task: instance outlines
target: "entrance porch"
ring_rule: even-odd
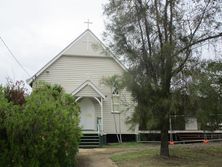
[[[71,93],[76,96],[76,102],[78,102],[80,107],[80,126],[82,129],[83,136],[81,140],[80,146],[84,144],[84,147],[90,146],[89,147],[97,146],[101,146],[103,143],[104,134],[103,123],[103,101],[105,97],[95,85],[90,81],[86,81],[75,90],[75,91]]]

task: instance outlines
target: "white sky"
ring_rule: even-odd
[[[102,6],[107,0],[0,0],[0,35],[14,54],[32,76],[35,73],[64,48],[84,31],[87,29],[87,25],[83,23],[89,19],[94,23],[89,27],[101,40],[104,29],[104,18],[102,15],[103,10]],[[20,67],[10,55],[0,40],[0,84],[6,83],[6,78],[9,77],[13,80],[25,80],[29,77]]]
[[[104,18],[102,14],[103,11],[102,6],[107,0],[0,0],[0,35],[14,54],[27,70],[31,76],[41,68],[84,31],[87,29],[87,25],[83,23],[89,19],[94,23],[89,27],[101,40],[103,31],[105,30],[104,25]],[[9,77],[14,81],[19,80],[25,80],[29,78],[26,74],[15,61],[8,52],[0,40],[0,84],[6,83],[6,78]],[[213,54],[205,52],[205,58]]]

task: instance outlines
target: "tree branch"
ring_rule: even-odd
[[[177,54],[174,55],[177,55],[185,51],[187,52],[186,55],[185,59],[183,61],[179,66],[179,67],[172,72],[175,74],[181,71],[183,68],[185,64],[189,57],[191,51],[191,47],[198,44],[206,41],[209,40],[217,38],[222,37],[222,32],[218,34],[213,36],[209,36],[205,38],[201,39],[190,44],[189,44],[182,49],[175,53]]]
[[[194,42],[189,44],[183,48],[179,50],[179,51],[174,54],[177,55],[185,51],[191,47],[197,44],[204,42],[208,40],[214,39],[220,37],[222,37],[222,32],[219,33],[219,34],[211,36],[209,36],[205,38],[195,41]]]
[[[170,43],[172,46],[172,42],[173,30],[173,6],[174,6],[172,1],[170,1],[170,22],[169,27],[170,39]]]
[[[168,3],[169,5],[168,0],[166,0],[164,10],[164,28],[165,38],[165,42],[169,41],[168,40],[168,13],[167,15],[168,11],[167,13],[168,7]]]
[[[194,40],[193,39],[193,38],[198,30],[200,26],[201,25],[204,18],[204,16],[207,10],[207,8],[209,5],[211,1],[212,0],[209,0],[207,4],[202,13],[201,18],[200,18],[198,23],[196,27],[193,32],[193,34],[191,31],[191,37],[190,41]]]
[[[160,20],[159,13],[158,9],[157,0],[155,0],[155,5],[154,3],[155,7],[156,21],[157,30],[158,32],[159,40],[161,48],[163,47],[162,33],[161,32],[159,24],[161,24],[159,22]]]
[[[150,34],[148,25],[147,16],[146,11],[143,18],[144,18],[145,29],[146,31],[146,36],[148,44],[149,55],[151,56],[152,51],[152,47],[150,38]],[[143,5],[141,0],[138,0],[138,2],[140,5],[141,10],[143,10]]]

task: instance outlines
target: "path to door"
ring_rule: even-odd
[[[117,167],[117,165],[110,159],[112,155],[122,153],[129,152],[133,152],[146,149],[153,147],[160,147],[157,145],[147,145],[135,143],[122,143],[124,144],[114,146],[101,148],[89,149],[80,149],[78,154],[77,159],[78,164],[77,167]]]
[[[109,158],[112,154],[123,151],[119,148],[99,148],[97,149],[80,149],[77,157],[78,163],[77,167],[117,167],[114,162],[112,162]]]

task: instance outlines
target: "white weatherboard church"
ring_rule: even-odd
[[[80,108],[80,124],[84,135],[81,142],[84,146],[97,146],[117,138],[116,133],[120,133],[125,136],[125,140],[136,140],[136,134],[141,133],[136,127],[135,131],[129,129],[130,125],[126,124],[126,120],[132,113],[134,109],[130,93],[125,90],[121,92],[116,91],[108,86],[102,83],[103,78],[110,77],[114,75],[122,75],[126,69],[120,62],[88,28],[86,31],[82,33],[79,37],[70,44],[61,52],[36,73],[32,78],[28,79],[28,84],[32,86],[37,81],[44,81],[48,83],[61,85],[67,93],[69,93],[76,97],[76,101],[79,102]],[[177,140],[181,140],[186,139],[187,134],[183,133],[192,133],[199,136],[197,133],[202,133],[202,131],[198,131],[198,126],[195,118],[190,118],[185,124],[185,129],[178,131],[173,131],[174,135],[176,135]],[[147,131],[148,135],[157,132]],[[114,109],[114,106],[119,109]]]
[[[125,124],[126,118],[132,113],[133,109],[128,107],[128,111],[121,112],[119,111],[113,111],[112,97],[116,96],[118,100],[118,94],[113,94],[112,89],[108,86],[103,84],[102,79],[105,77],[116,75],[122,75],[126,69],[93,33],[88,29],[83,33],[47,64],[30,79],[27,81],[31,85],[37,81],[44,81],[48,83],[57,84],[61,85],[67,93],[69,93],[76,97],[76,101],[78,101],[80,106],[80,126],[82,127],[83,133],[91,134],[96,133],[104,137],[108,134],[116,134],[116,129],[122,133],[122,134],[135,135],[134,131],[129,130],[130,125]],[[123,91],[125,101],[129,103],[131,97],[129,92]],[[115,105],[119,105],[121,109],[121,104],[117,102]]]

